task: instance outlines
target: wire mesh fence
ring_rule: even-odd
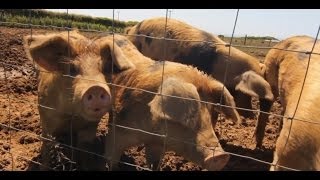
[[[4,118],[9,118],[4,123],[0,123],[1,129],[8,129],[8,140],[2,144],[9,145],[9,148],[1,149],[2,152],[10,155],[10,161],[11,168],[7,170],[16,170],[14,165],[15,157],[23,158],[24,160],[52,170],[57,170],[38,161],[31,159],[19,152],[13,152],[12,132],[23,132],[44,142],[49,142],[58,144],[63,147],[67,148],[71,150],[71,154],[70,158],[64,157],[67,161],[71,163],[71,166],[67,168],[60,168],[60,170],[72,170],[75,163],[74,156],[74,151],[90,154],[106,161],[110,161],[120,163],[137,168],[137,169],[151,171],[151,167],[143,167],[135,164],[122,161],[117,159],[106,157],[102,154],[86,150],[75,146],[73,135],[73,128],[74,124],[70,122],[70,127],[69,144],[57,140],[51,137],[44,136],[29,130],[18,128],[13,124],[12,115],[13,110],[12,104],[12,100],[15,99],[14,95],[10,93],[9,80],[9,69],[20,68],[19,65],[11,64],[3,61],[4,57],[0,57],[2,60],[1,64],[3,76],[0,76],[3,80],[4,84],[8,86],[6,90],[6,96],[0,97],[5,99],[7,112],[5,113]],[[163,57],[166,57],[166,41],[187,41],[180,39],[175,39],[167,38],[167,28],[168,10],[165,11],[166,23],[163,37],[157,37],[140,34],[129,35],[124,33],[117,33],[113,22],[112,24],[112,32],[87,29],[71,28],[71,20],[67,22],[68,26],[61,27],[49,25],[37,25],[31,24],[32,15],[30,11],[28,24],[12,22],[3,22],[3,11],[1,14],[0,21],[0,25],[14,24],[20,26],[30,29],[31,38],[35,33],[33,28],[52,29],[68,32],[68,44],[69,42],[69,31],[76,29],[82,32],[96,33],[99,35],[112,35],[113,39],[113,47],[114,45],[115,34],[126,36],[146,37],[163,41],[163,47],[158,47],[163,49]],[[161,101],[163,101],[163,97],[167,97],[172,98],[198,102],[204,104],[212,105],[217,107],[234,108],[233,107],[222,104],[222,93],[220,96],[220,103],[209,102],[197,99],[176,96],[162,93],[162,90],[164,78],[165,66],[166,61],[162,57],[162,75],[160,92],[154,92],[149,90],[117,84],[112,81],[114,72],[113,65],[114,62],[112,61],[110,82],[107,83],[90,79],[80,78],[83,80],[96,82],[108,85],[111,89],[111,96],[114,97],[116,92],[116,88],[123,88],[150,94],[157,96],[161,96]],[[116,134],[119,128],[130,131],[160,138],[163,140],[163,147],[160,160],[164,158],[164,155],[167,150],[167,145],[168,141],[175,141],[178,143],[187,144],[198,147],[199,145],[186,140],[173,137],[170,137],[167,132],[167,120],[165,120],[165,132],[162,134],[147,131],[142,128],[128,127],[117,124],[116,118],[115,105],[113,100],[112,106],[112,110],[109,114],[109,120],[112,119],[112,122],[107,124],[109,129]],[[217,46],[221,45],[229,48],[228,54],[229,58],[231,54],[231,47],[253,48],[260,49],[274,49],[299,53],[303,53],[309,55],[308,67],[312,55],[320,55],[320,52],[314,52],[314,47],[317,41],[320,27],[316,36],[314,44],[311,51],[299,51],[287,49],[282,49],[274,47],[259,46],[237,45],[233,44],[234,33],[237,26],[238,15],[241,11],[237,9],[230,42],[228,43],[216,43],[212,41],[201,41],[194,40],[189,42],[199,42],[212,43]],[[258,110],[235,107],[235,109],[259,113],[263,113],[277,117],[291,119],[291,125],[294,120],[316,125],[320,124],[318,121],[310,119],[301,119],[295,117],[295,113],[292,117],[287,117],[282,115]],[[233,152],[223,151],[230,155],[237,157],[251,160],[268,165],[275,165],[290,170],[300,170],[287,167],[285,167],[253,157],[243,155]],[[52,111],[57,111],[57,107],[49,107],[38,102],[31,102],[28,100],[19,99],[19,101],[36,106],[40,109],[44,109]],[[70,74],[70,67],[68,66],[65,74],[61,75],[65,78],[76,79],[79,78]],[[37,75],[40,73],[53,73],[37,68],[35,61],[33,62],[33,69]],[[305,75],[297,105],[295,111],[296,112],[298,107],[308,70],[307,70]],[[228,63],[225,70],[223,84],[225,84],[228,73]],[[201,148],[208,149],[213,151],[220,151],[214,147],[202,146]],[[116,136],[114,135],[113,140],[113,147],[115,147],[117,142]],[[108,170],[113,170],[112,163],[107,163]],[[68,116],[73,117],[77,115],[71,113],[66,113]],[[115,10],[113,10],[113,15],[112,22],[115,21]],[[68,52],[70,57],[70,50],[69,48]],[[157,166],[159,170],[160,163]],[[165,116],[165,112],[161,113]],[[67,9],[67,15],[69,14]],[[62,87],[66,89],[68,87]]]

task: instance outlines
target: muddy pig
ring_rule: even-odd
[[[260,111],[269,111],[271,107],[271,102],[273,98],[270,85],[263,77],[265,66],[257,59],[236,48],[231,47],[229,56],[229,46],[217,36],[192,26],[184,22],[171,18],[166,20],[166,18],[152,18],[146,19],[132,27],[127,27],[125,31],[129,36],[128,37],[142,54],[156,60],[167,60],[195,66],[218,80],[224,84],[235,98],[236,106],[241,108],[252,109],[251,98],[256,97],[260,99]],[[264,132],[263,123],[267,121],[265,113],[260,113],[259,119],[261,119],[257,125],[262,132],[255,132],[256,138],[257,146],[261,148]],[[253,112],[239,109],[239,113],[245,117],[254,117]],[[163,39],[154,39],[147,36],[160,38],[165,36],[166,38],[175,39],[164,42]],[[213,43],[203,42],[205,41],[210,41]],[[228,65],[227,72],[225,71]]]
[[[120,156],[126,148],[144,143],[146,147],[146,156],[148,166],[156,169],[162,153],[168,150],[172,150],[183,156],[187,159],[196,163],[209,170],[220,170],[225,166],[229,159],[229,154],[224,151],[219,142],[214,131],[211,120],[217,118],[217,112],[221,113],[235,122],[240,122],[240,117],[238,113],[235,109],[235,103],[233,97],[226,88],[223,88],[223,84],[193,67],[178,63],[165,61],[164,70],[162,79],[163,62],[155,61],[141,54],[138,50],[126,37],[119,35],[115,35],[113,40],[113,36],[101,37],[94,42],[100,45],[101,49],[101,53],[107,64],[105,76],[110,77],[112,60],[114,65],[112,77],[112,82],[118,85],[114,88],[115,116],[114,120],[110,120],[109,132],[106,138],[105,155],[107,159],[112,160],[112,170],[117,169]],[[220,96],[222,96],[222,104],[228,107],[217,106],[200,102],[205,101],[216,103],[220,103]],[[125,88],[127,87],[143,89],[155,93],[150,93],[135,89]],[[154,135],[142,132],[145,131],[161,135]],[[157,93],[162,93],[168,95],[162,97]],[[127,129],[123,127],[134,128],[139,130]],[[178,96],[185,99],[174,98]]]
[[[111,104],[111,97],[110,90],[106,83],[106,80],[103,73],[103,65],[98,47],[88,39],[80,34],[76,31],[72,31],[68,34],[67,32],[42,35],[25,36],[24,41],[24,46],[29,59],[34,61],[39,69],[38,80],[38,86],[39,110],[42,129],[42,136],[46,137],[63,138],[69,139],[73,136],[73,145],[78,148],[91,151],[90,146],[95,139],[97,126],[101,118],[109,111]],[[42,163],[46,166],[50,166],[50,158],[48,146],[45,145],[49,142],[44,141],[42,151]],[[80,162],[80,169],[86,170],[90,168],[85,161]],[[86,155],[84,153],[78,156]]]
[[[277,140],[274,155],[273,164],[279,166],[271,166],[270,170],[289,170],[281,166],[300,170],[309,171],[320,170],[320,112],[319,108],[320,102],[320,95],[319,91],[320,87],[320,54],[320,44],[319,40],[314,47],[315,39],[307,36],[293,36],[282,41],[273,47],[276,49],[271,49],[267,55],[265,60],[266,70],[266,79],[270,84],[275,97],[280,97],[281,104],[283,107],[283,115],[284,115],[282,128],[279,136]],[[312,48],[314,54],[304,53],[311,52]],[[279,50],[285,49],[290,51]]]

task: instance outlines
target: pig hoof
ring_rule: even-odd
[[[230,155],[224,152],[215,152],[215,154],[213,155],[209,155],[205,160],[204,164],[205,168],[209,170],[210,171],[218,171],[225,167],[225,166],[228,162],[230,158]]]
[[[255,149],[262,149],[262,143],[256,143],[256,145]]]

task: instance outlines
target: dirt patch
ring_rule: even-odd
[[[39,170],[39,154],[42,143],[40,136],[41,132],[37,102],[37,84],[36,73],[33,62],[27,59],[24,51],[22,42],[24,36],[31,33],[30,29],[24,29],[0,27],[0,124],[0,170]],[[280,118],[270,116],[262,149],[255,149],[252,135],[254,131],[256,120],[252,119],[246,119],[248,125],[236,127],[232,125],[223,118],[219,121],[215,130],[219,137],[222,145],[225,150],[231,153],[253,157],[264,161],[271,162],[276,139],[279,133],[279,128]],[[52,156],[52,168],[56,170],[77,170],[77,164],[73,162],[71,157],[65,152],[68,148],[53,142],[50,157]],[[198,170],[203,170],[193,163],[186,160],[173,152],[167,152],[162,160],[160,169],[165,171]],[[223,170],[268,170],[270,166],[253,160],[235,156],[232,155],[230,161]],[[145,152],[143,145],[139,146],[133,147],[124,152],[121,158],[121,161],[138,165],[142,167],[146,167]],[[103,155],[103,137],[107,130],[105,120],[100,124],[97,136],[97,154]],[[124,164],[120,164],[120,170],[143,170]],[[272,109],[272,113],[280,114],[282,108],[276,102]],[[54,31],[49,29],[33,29],[32,33],[35,34]],[[94,163],[104,163],[104,159],[96,155]],[[262,52],[257,51],[254,55],[258,57],[265,56]],[[8,126],[14,127],[9,131]],[[69,140],[61,140],[66,143]],[[87,34],[87,36],[92,36],[92,34]]]

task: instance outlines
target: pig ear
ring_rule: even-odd
[[[236,85],[235,90],[238,90],[247,95],[265,99],[269,100],[273,100],[274,98],[272,93],[271,88],[268,82],[262,77],[256,73],[252,71],[246,71],[246,72],[238,76],[234,79],[236,81]]]
[[[265,77],[266,68],[265,64],[261,63],[259,63],[260,68],[263,75]]]
[[[69,56],[69,51],[71,52],[70,54],[72,54],[72,49],[68,42],[68,39],[66,39],[61,35],[35,35],[31,36],[29,35],[24,37],[24,47],[28,57],[30,60],[34,60],[38,65],[48,71],[61,71],[62,69],[62,62],[65,58]]]
[[[125,55],[121,49],[116,43],[112,43],[112,41],[103,41],[101,47],[101,56],[106,60],[108,64],[111,63],[111,59],[113,61],[117,68],[121,71],[127,70],[128,69],[135,68],[135,66]]]
[[[125,34],[128,34],[129,32],[133,27],[134,26],[129,26],[125,28],[124,31]]]

